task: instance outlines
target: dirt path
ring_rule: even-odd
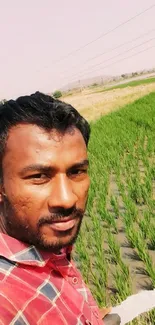
[[[63,101],[67,102],[76,108],[86,119],[91,120],[97,119],[101,116],[109,113],[113,111],[118,109],[124,105],[130,103],[143,96],[151,92],[155,91],[155,83],[147,84],[134,87],[128,87],[121,89],[116,89],[114,90],[95,93],[89,93],[85,90],[78,94],[62,98]]]

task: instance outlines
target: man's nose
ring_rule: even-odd
[[[52,189],[51,194],[49,200],[49,207],[54,208],[60,207],[66,209],[68,209],[74,206],[75,206],[76,203],[78,198],[74,191],[73,190],[73,186],[72,181],[66,176],[68,175],[60,174],[62,175],[57,175],[54,180],[52,185]]]

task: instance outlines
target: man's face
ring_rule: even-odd
[[[79,231],[87,199],[89,184],[89,178],[87,173],[88,165],[86,146],[82,135],[78,129],[74,129],[61,135],[56,131],[47,132],[37,126],[29,124],[25,125],[20,124],[11,129],[8,136],[6,149],[3,161],[3,185],[1,197],[1,202],[3,213],[2,220],[6,232],[11,236],[28,243],[33,244],[43,249],[48,249],[52,251],[57,251],[61,248],[66,246],[72,244],[75,240]]]

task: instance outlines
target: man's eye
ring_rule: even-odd
[[[76,176],[81,175],[88,172],[86,171],[88,170],[82,170],[84,169],[80,170],[74,170],[70,171],[70,173],[69,174],[74,176],[78,175]]]
[[[47,175],[43,173],[36,173],[38,174],[34,174],[27,177],[29,179],[39,179],[37,180],[42,179],[43,179],[47,178]]]
[[[45,178],[48,176],[42,173],[41,175],[41,173],[39,174],[34,175],[34,178],[40,179]]]

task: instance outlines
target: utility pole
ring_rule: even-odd
[[[81,80],[78,81],[79,83],[80,92],[82,92]]]

